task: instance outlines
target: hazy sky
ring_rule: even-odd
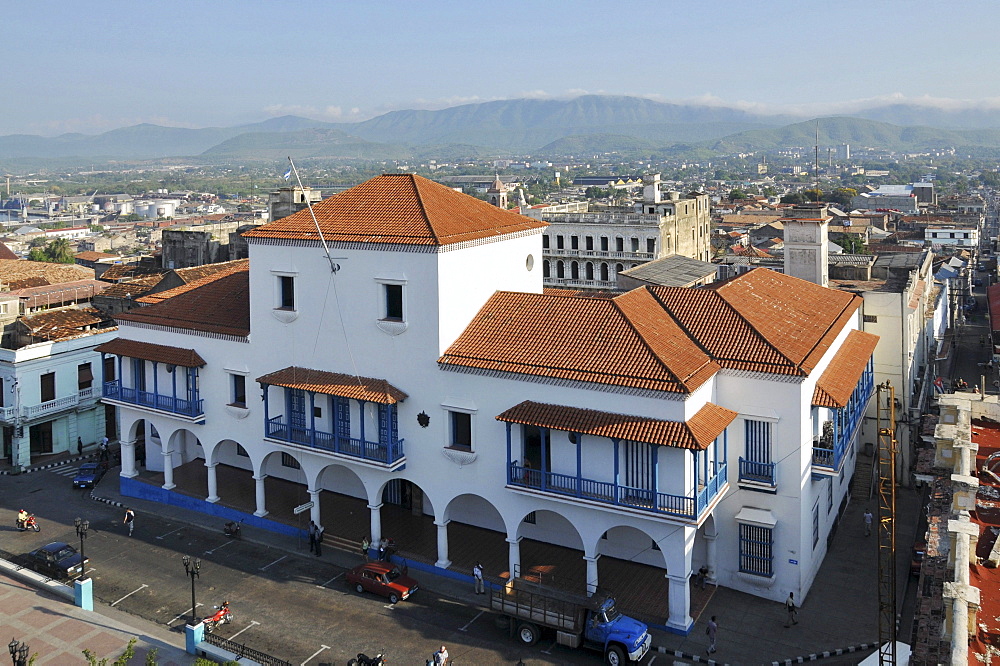
[[[570,97],[585,93],[633,95],[674,102],[698,101],[778,111],[838,112],[851,110],[866,102],[894,99],[944,104],[1000,106],[1000,38],[1000,1],[984,0],[950,2],[915,0],[818,1],[808,0],[565,1],[391,0],[312,1],[268,0],[98,0],[93,2],[35,0],[6,4],[0,18],[5,101],[0,119],[0,135],[18,133],[52,135],[67,132],[94,133],[142,122],[190,127],[241,124],[288,113],[329,121],[363,119],[392,109],[435,108],[488,100],[527,97]]]

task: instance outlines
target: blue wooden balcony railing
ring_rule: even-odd
[[[721,462],[717,473],[693,496],[687,496],[656,492],[648,489],[636,488],[603,481],[552,472],[544,472],[512,462],[509,466],[510,485],[540,490],[549,493],[580,498],[615,505],[622,505],[657,513],[692,519],[697,518],[724,488],[727,482],[727,465]]]
[[[103,397],[138,406],[194,417],[203,415],[203,398],[189,399],[140,390],[121,386],[121,380],[114,380],[103,383]]]
[[[771,462],[767,463],[747,460],[740,456],[739,461],[739,482],[752,482],[775,486],[774,472],[775,468],[775,463]]]
[[[852,444],[857,431],[863,419],[865,410],[874,390],[873,362],[870,358],[847,404],[842,408],[832,410],[832,432],[824,434],[814,441],[812,460],[813,465],[826,474],[838,472],[844,459]]]
[[[403,439],[384,442],[363,441],[357,438],[347,438],[307,427],[289,426],[283,416],[277,416],[266,421],[266,437],[365,460],[386,464],[394,464],[404,457]]]

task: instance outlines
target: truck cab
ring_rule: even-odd
[[[650,647],[651,639],[646,625],[630,617],[621,614],[617,609],[613,598],[608,597],[596,609],[589,611],[584,637],[589,646],[604,652],[609,666],[617,666],[622,663],[637,662],[644,656]]]

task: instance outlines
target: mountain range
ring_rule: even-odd
[[[723,106],[669,104],[643,98],[588,95],[565,101],[524,99],[469,104],[438,110],[394,111],[357,123],[330,123],[293,116],[279,117],[248,125],[194,129],[142,124],[94,135],[66,134],[54,137],[27,135],[0,135],[0,160],[11,163],[33,160],[152,160],[183,157],[194,162],[272,161],[290,155],[301,159],[372,160],[531,155],[539,157],[586,156],[604,153],[649,155],[678,148],[725,153],[813,145],[818,121],[821,147],[839,144],[905,151],[920,151],[943,147],[1000,149],[1000,110],[969,109],[949,111],[927,106],[897,104],[874,107],[847,116],[813,119],[790,115],[766,115]]]

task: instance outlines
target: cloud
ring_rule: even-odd
[[[359,120],[364,117],[359,108],[354,107],[345,112],[342,107],[334,105],[322,107],[311,105],[298,105],[277,104],[264,107],[263,112],[272,117],[291,115],[306,117],[312,119],[333,122],[347,122]]]

